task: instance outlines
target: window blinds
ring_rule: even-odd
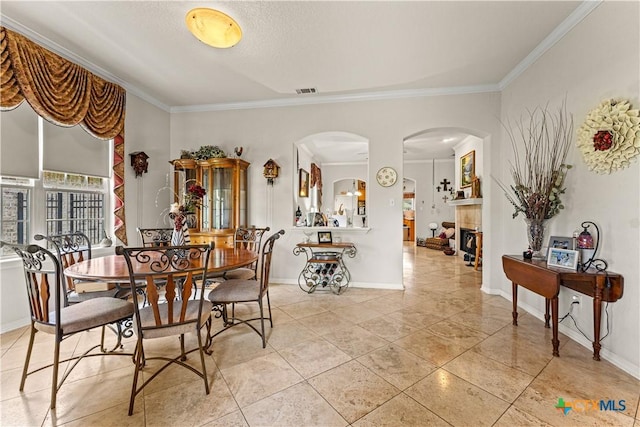
[[[39,154],[38,131],[38,116],[27,102],[23,102],[19,107],[13,110],[0,112],[0,175],[39,179]]]

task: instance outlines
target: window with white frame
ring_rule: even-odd
[[[99,243],[109,226],[111,153],[113,141],[97,140],[78,126],[68,128],[60,127],[47,122],[36,115],[30,107],[21,106],[14,110],[0,112],[2,121],[0,153],[0,188],[1,192],[0,209],[0,239],[8,242],[24,244],[33,242],[33,234],[56,234],[77,231],[87,234],[93,244]],[[11,253],[4,250],[3,255]]]
[[[25,244],[29,242],[30,228],[30,203],[33,184],[33,180],[7,177],[3,177],[0,185],[1,189],[0,210],[0,231],[2,235],[2,240],[11,243]]]

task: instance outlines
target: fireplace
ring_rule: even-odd
[[[476,237],[474,229],[460,227],[460,251],[464,252],[464,261],[468,262],[467,266],[472,266],[475,260],[476,246]]]

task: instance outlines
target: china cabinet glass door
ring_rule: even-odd
[[[212,207],[211,211],[212,215],[212,229],[227,229],[234,228],[232,220],[233,208],[233,168],[211,168],[213,184],[212,203]]]

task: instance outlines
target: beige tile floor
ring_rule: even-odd
[[[559,426],[640,426],[638,409],[640,382],[604,361],[593,362],[590,351],[561,335],[560,359],[551,357],[550,332],[541,321],[521,312],[519,327],[512,327],[509,301],[480,292],[481,275],[455,257],[447,257],[435,250],[405,246],[405,291],[350,289],[340,297],[323,291],[308,296],[296,286],[274,284],[270,290],[275,326],[269,332],[267,349],[262,349],[259,337],[246,327],[236,327],[218,337],[207,363],[211,393],[206,396],[202,380],[183,368],[173,367],[162,373],[136,400],[134,416],[126,416],[133,367],[127,357],[101,357],[85,360],[73,371],[59,393],[57,409],[49,411],[50,369],[29,377],[24,392],[17,391],[28,335],[26,328],[1,335],[0,425],[39,426],[349,426],[418,426],[433,425],[482,426],[554,425]],[[566,401],[611,399],[626,401],[624,411],[572,411],[565,415],[554,406],[561,396]],[[74,354],[98,338],[97,332],[87,332],[64,342],[63,353]],[[40,335],[35,351],[34,364],[51,360],[52,340]],[[150,341],[147,352],[175,353],[178,348],[176,339]],[[132,351],[133,341],[127,340],[125,350]],[[153,367],[151,363],[142,373],[147,376]]]

